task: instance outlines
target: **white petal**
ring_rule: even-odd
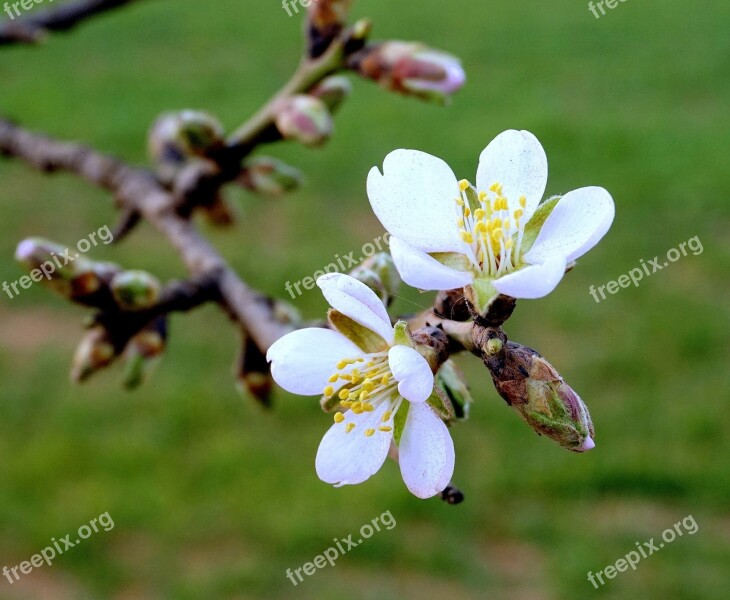
[[[316,472],[322,481],[336,485],[358,484],[366,480],[380,469],[388,454],[393,434],[392,432],[383,432],[378,429],[383,415],[390,406],[390,402],[383,402],[372,412],[367,412],[357,415],[349,411],[345,413],[345,421],[336,423],[330,428],[321,441],[316,458]],[[346,423],[356,423],[356,428],[346,434]],[[368,429],[375,429],[375,434],[368,438],[364,432]]]
[[[474,276],[472,272],[455,270],[442,264],[426,253],[414,247],[397,237],[391,237],[390,244],[391,253],[398,272],[405,283],[413,287],[423,290],[449,290],[463,287],[471,282]]]
[[[308,328],[292,332],[277,340],[268,350],[267,359],[271,364],[272,375],[277,384],[289,392],[302,395],[321,395],[328,384],[328,378],[337,371],[336,365],[341,359],[359,357],[364,354],[355,344],[339,333],[328,329]]]
[[[552,255],[563,255],[568,263],[583,255],[597,244],[610,228],[615,215],[615,206],[612,198],[606,190],[600,187],[586,187],[568,193],[560,199],[550,215],[545,222],[533,246],[525,256],[525,260],[531,263],[542,262]]]
[[[493,281],[494,288],[502,294],[516,298],[533,299],[544,297],[554,290],[563,277],[567,263],[561,256],[548,259],[545,263],[530,265]]]
[[[447,427],[428,404],[417,404],[410,407],[399,446],[399,460],[401,473],[408,489],[418,498],[429,498],[441,492],[448,484],[453,474],[455,459],[454,446]]]
[[[319,278],[316,283],[322,290],[324,296],[332,307],[363,326],[380,335],[387,343],[391,343],[393,338],[393,327],[386,309],[382,302],[374,292],[364,284],[350,276],[338,273],[330,273]]]
[[[456,206],[454,201],[460,194],[456,177],[448,165],[440,159],[419,151],[402,149],[391,152],[384,160],[383,175],[375,166],[369,173],[367,183],[368,196],[374,212],[385,228],[393,235],[426,252],[442,252],[453,251],[465,253],[467,245],[460,237],[456,223]]]
[[[395,345],[389,351],[389,366],[394,377],[399,383],[398,389],[401,396],[412,403],[421,403],[426,401],[433,391],[434,381],[434,376],[428,363],[422,355],[412,348],[401,345]]]
[[[520,196],[525,196],[527,202],[524,212],[526,221],[533,214],[544,194],[548,176],[548,165],[545,151],[535,136],[527,131],[508,130],[498,135],[485,149],[481,154],[477,173],[477,186],[480,191],[486,191],[495,183],[500,183],[503,187],[503,195],[516,207]]]

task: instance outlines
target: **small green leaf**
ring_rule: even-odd
[[[382,352],[388,349],[388,344],[382,337],[336,310],[330,309],[328,313],[328,320],[331,326],[358,346],[363,352],[368,353]]]

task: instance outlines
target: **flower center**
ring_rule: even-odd
[[[398,382],[393,378],[388,359],[388,352],[368,354],[364,357],[342,359],[336,366],[337,370],[329,379],[329,384],[323,392],[326,398],[332,398],[335,394],[334,384],[340,381],[346,382],[337,394],[340,401],[339,406],[357,415],[373,411],[381,402],[386,401],[396,404],[395,408],[384,413],[377,430],[384,433],[393,432],[393,421],[401,400],[397,391]],[[341,412],[336,412],[334,416],[335,423],[342,424],[348,434],[357,426],[354,422],[345,423],[347,417]],[[372,437],[376,432],[372,427],[364,430],[366,437]]]
[[[477,195],[466,179],[459,182],[460,196],[455,199],[459,215],[456,222],[462,240],[471,245],[474,254],[473,259],[481,275],[495,278],[514,270],[520,265],[522,240],[524,232],[524,211],[527,199],[522,195],[514,204],[504,195],[502,185],[498,182],[493,184],[488,191],[480,191]],[[469,199],[469,192],[477,197]]]

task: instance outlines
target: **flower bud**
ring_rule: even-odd
[[[72,361],[71,376],[72,381],[78,383],[83,382],[96,372],[106,367],[112,363],[116,355],[115,347],[107,331],[102,327],[98,326],[91,329],[82,340],[76,350]]]
[[[115,274],[120,271],[120,267],[111,263],[90,261],[56,243],[40,238],[27,238],[18,244],[15,255],[16,260],[30,270],[42,283],[65,298],[82,303],[104,288]]]
[[[267,196],[278,196],[294,190],[300,187],[303,181],[303,176],[299,170],[275,158],[262,156],[249,159],[244,162],[243,170],[238,179],[239,184],[252,191]]]
[[[129,390],[136,389],[148,378],[151,372],[158,363],[166,348],[167,338],[167,320],[161,316],[132,338],[125,349],[125,365],[123,381],[124,387]]]
[[[447,103],[451,96],[462,87],[466,79],[464,71],[458,58],[450,54],[430,48],[421,43],[397,41],[388,41],[368,46],[362,51],[353,56],[350,66],[358,71],[361,75],[377,82],[385,88],[402,94],[414,96],[441,104]]]
[[[274,381],[265,355],[252,338],[244,333],[240,352],[235,364],[235,375],[239,392],[244,395],[249,392],[263,407],[271,408],[271,397]]]
[[[323,144],[333,133],[333,121],[330,113],[325,103],[321,100],[308,95],[296,95],[286,100],[281,106],[276,117],[276,125],[279,131],[284,138],[298,141],[307,146],[317,146]]]
[[[121,309],[131,311],[142,310],[155,304],[159,298],[161,290],[161,285],[158,279],[150,273],[139,270],[130,270],[119,273],[112,279],[110,287],[115,300]]]
[[[223,146],[225,134],[223,127],[216,117],[204,111],[184,110],[183,111],[163,113],[154,123],[148,135],[148,149],[150,158],[157,168],[158,174],[163,181],[170,182],[181,167],[190,159],[195,157],[203,158]]]
[[[594,438],[594,428],[587,408],[579,396],[567,385],[559,374],[543,357],[533,350],[512,342],[507,342],[502,355],[483,359],[491,372],[497,391],[534,431],[551,438],[567,449],[577,452],[587,451],[595,447]]]
[[[400,286],[401,280],[391,256],[387,253],[383,252],[372,256],[367,259],[350,272],[350,276],[362,282],[375,292],[385,305],[389,306],[398,294]]]
[[[348,78],[344,76],[330,76],[325,79],[316,86],[310,91],[310,95],[323,101],[332,114],[336,112],[348,97],[351,95],[353,88],[352,84]]]

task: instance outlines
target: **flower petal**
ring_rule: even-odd
[[[570,192],[561,198],[543,225],[533,246],[525,256],[525,260],[531,263],[544,262],[549,256],[560,255],[565,257],[566,262],[570,262],[583,255],[597,244],[610,228],[615,215],[615,207],[611,195],[602,187],[587,187]]]
[[[476,178],[479,190],[486,191],[496,182],[503,186],[503,194],[511,203],[516,204],[521,196],[525,196],[527,202],[524,211],[525,220],[529,219],[539,204],[544,194],[548,176],[548,165],[545,151],[535,136],[527,131],[508,130],[498,135],[485,149],[481,154]]]
[[[472,272],[455,270],[442,264],[426,253],[410,245],[398,237],[391,237],[390,244],[391,253],[398,272],[405,283],[413,287],[423,290],[449,290],[463,287],[471,282],[474,276]]]
[[[292,393],[303,395],[321,395],[328,384],[329,377],[336,372],[336,365],[342,359],[362,356],[363,352],[353,343],[339,333],[328,329],[308,328],[292,332],[277,340],[268,350],[267,359],[271,364],[271,372],[274,379],[281,387]]]
[[[411,493],[420,498],[429,498],[441,492],[448,484],[453,474],[455,459],[454,446],[447,427],[428,404],[415,404],[410,407],[399,448],[399,464],[404,481]]]
[[[432,393],[434,384],[434,376],[428,363],[422,355],[412,348],[401,345],[396,345],[389,350],[389,365],[394,378],[399,382],[398,389],[401,396],[412,403],[424,403]]]
[[[383,432],[378,429],[383,415],[390,406],[390,402],[381,402],[373,412],[366,412],[358,415],[350,411],[346,412],[344,421],[333,425],[324,436],[320,444],[315,462],[316,472],[322,481],[338,486],[362,483],[379,470],[387,457],[393,435],[392,432]],[[349,423],[355,423],[355,428],[347,434],[345,426]],[[368,429],[375,429],[375,434],[369,437],[363,433]]]
[[[358,323],[380,335],[389,345],[392,341],[393,335],[393,327],[386,309],[382,302],[374,292],[364,284],[350,276],[338,273],[330,273],[319,278],[317,282],[329,304],[335,309]]]
[[[530,265],[493,281],[493,287],[502,294],[516,298],[533,299],[544,297],[554,290],[565,274],[566,262],[562,257],[558,256],[549,259],[541,264]]]
[[[466,253],[468,247],[459,235],[458,228],[455,224],[456,216],[456,206],[454,201],[460,193],[456,177],[448,165],[440,159],[420,151],[399,149],[392,152],[385,158],[382,175],[376,166],[369,173],[367,183],[368,196],[374,212],[385,228],[393,235],[426,252],[447,252],[452,251]]]

